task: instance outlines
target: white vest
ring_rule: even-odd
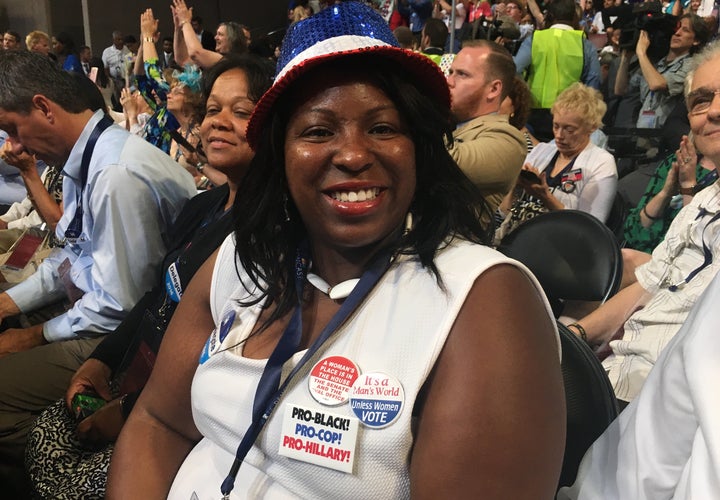
[[[413,442],[413,408],[418,394],[434,365],[457,315],[477,277],[488,268],[500,263],[512,263],[531,275],[524,267],[490,248],[464,242],[456,242],[437,253],[435,261],[445,287],[445,292],[437,285],[436,278],[413,257],[400,256],[351,317],[299,371],[242,465],[231,498],[327,498],[360,499],[409,497],[409,459]],[[219,326],[231,308],[236,310],[236,319],[226,338],[220,344],[217,327],[205,347],[215,352],[197,368],[192,389],[193,416],[198,429],[205,437],[188,455],[175,480],[169,498],[189,500],[194,492],[199,500],[220,499],[220,485],[230,469],[238,445],[250,422],[255,390],[266,361],[241,357],[241,347],[232,348],[252,332],[261,307],[239,308],[237,300],[248,296],[235,271],[234,246],[231,235],[221,247],[212,281],[211,304],[215,324]],[[283,423],[288,403],[315,412],[327,412],[349,418],[355,418],[351,405],[325,406],[314,400],[309,391],[309,373],[314,364],[330,356],[342,356],[354,362],[362,373],[381,372],[400,382],[404,395],[400,412],[390,425],[379,429],[358,423],[352,474],[281,456],[278,451],[282,445]],[[301,351],[285,364],[283,378],[299,360],[305,351]],[[476,304],[478,308],[494,306],[490,304]],[[541,295],[540,285],[531,277]]]

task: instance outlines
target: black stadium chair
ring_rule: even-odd
[[[601,364],[589,346],[563,325],[558,322],[562,352],[562,371],[565,388],[567,412],[567,421],[566,442],[562,470],[558,488],[574,484],[581,459],[589,447],[618,415],[618,405],[610,382]]]
[[[629,211],[628,204],[621,192],[617,192],[612,205],[611,210],[605,223],[605,224],[612,232],[621,247],[624,245],[624,223]]]
[[[561,314],[564,300],[586,301],[604,301],[618,291],[622,277],[622,258],[619,245],[612,231],[596,218],[584,212],[573,210],[562,210],[540,215],[524,223],[503,239],[497,248],[500,252],[526,265],[537,278],[548,297],[557,318]]]

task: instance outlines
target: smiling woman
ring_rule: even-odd
[[[438,67],[424,56],[399,49],[384,19],[362,3],[342,2],[292,26],[284,42],[274,86],[260,99],[248,125],[247,138],[257,154],[236,198],[237,229],[193,280],[169,329],[155,372],[121,435],[112,465],[108,497],[212,498],[220,491],[226,498],[435,498],[440,497],[549,499],[554,493],[562,456],[565,419],[556,332],[540,288],[526,270],[486,246],[487,235],[479,217],[486,208],[481,196],[449,156],[444,143],[451,134],[448,85]]]
[[[112,445],[147,378],[164,332],[179,300],[193,275],[232,230],[232,206],[238,187],[248,170],[253,154],[245,139],[245,128],[254,105],[269,85],[272,72],[266,61],[250,56],[225,57],[203,76],[203,93],[207,98],[207,114],[199,129],[210,165],[227,177],[227,183],[196,196],[183,207],[168,232],[169,251],[163,260],[164,272],[154,288],[143,297],[117,329],[109,334],[74,375],[66,394],[66,401],[60,401],[43,413],[30,433],[26,463],[35,492],[42,497],[60,500],[104,498],[107,467],[112,453]],[[75,409],[72,402],[77,393],[95,392],[108,401],[101,409],[84,419],[76,421],[69,414]],[[109,379],[111,387],[118,388],[121,398],[110,393]]]
[[[373,243],[379,235],[391,235],[404,219],[415,192],[415,151],[407,126],[393,103],[371,80],[365,81],[354,75],[347,76],[346,68],[329,67],[321,75],[316,73],[297,84],[295,102],[302,103],[292,114],[286,131],[285,160],[288,190],[312,240],[340,247],[362,246]],[[314,261],[319,262],[322,249],[314,247]],[[325,165],[334,165],[334,169],[326,169]]]

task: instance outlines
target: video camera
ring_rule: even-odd
[[[671,39],[677,29],[678,18],[662,12],[662,7],[659,0],[637,4],[633,7],[631,15],[625,18],[625,22],[620,26],[621,32],[619,43],[620,49],[634,50],[637,44],[641,30],[647,31],[650,39],[650,45],[648,49],[648,56],[652,62],[656,62],[666,55],[669,49]]]
[[[498,19],[488,18],[482,16],[474,21],[472,39],[484,39],[493,41],[500,37],[506,39],[505,46],[511,54],[515,54],[517,50],[518,41],[520,37],[520,31],[516,24],[509,19]]]

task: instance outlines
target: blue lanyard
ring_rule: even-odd
[[[349,317],[365,299],[388,268],[391,262],[390,253],[386,251],[380,253],[372,260],[357,285],[306,352],[280,386],[280,380],[283,365],[299,350],[302,334],[302,298],[307,272],[309,251],[302,247],[298,250],[295,265],[295,285],[298,301],[290,321],[277,345],[270,356],[261,376],[255,395],[251,422],[236,452],[236,457],[228,474],[221,486],[222,499],[228,499],[233,488],[236,476],[243,461],[293,378],[326,341]]]
[[[689,273],[687,277],[683,281],[669,286],[668,290],[672,292],[677,291],[680,287],[689,282],[700,272],[712,263],[713,257],[711,249],[707,245],[704,239],[705,232],[710,224],[711,224],[720,218],[720,212],[718,212],[710,219],[703,229],[701,236],[703,247],[704,260],[702,264]],[[706,209],[701,207],[696,218],[697,219],[710,214]]]
[[[100,136],[107,128],[113,124],[113,120],[105,114],[97,124],[91,133],[82,155],[80,174],[80,188],[77,195],[75,213],[72,220],[65,231],[65,240],[75,240],[79,238],[82,232],[83,221],[83,207],[82,202],[83,192],[87,181],[89,169],[89,165],[96,143]]]
[[[718,179],[718,173],[717,169],[708,172],[704,174],[704,175],[697,183],[695,190],[696,193],[707,187],[713,183]]]

